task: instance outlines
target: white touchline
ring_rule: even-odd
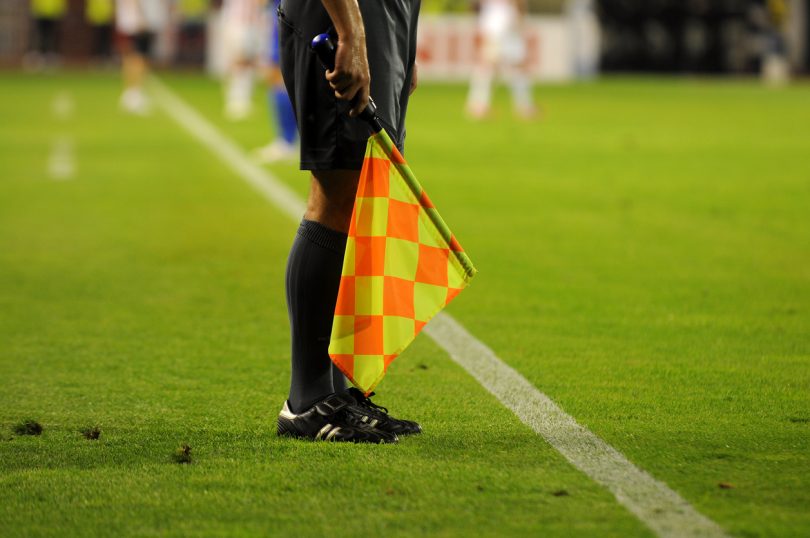
[[[60,181],[72,179],[75,175],[76,169],[74,150],[74,145],[72,139],[66,136],[59,136],[54,139],[50,155],[48,161],[48,173],[52,180]]]
[[[49,155],[48,164],[48,173],[52,180],[68,180],[74,177],[76,170],[74,144],[72,138],[66,135],[59,135],[53,139],[52,149]],[[53,115],[56,119],[64,122],[70,119],[73,114],[75,108],[75,104],[70,93],[66,91],[61,91],[54,96],[51,102],[51,110]]]
[[[67,91],[61,91],[52,99],[51,108],[52,112],[55,117],[60,120],[67,120],[71,118],[75,109],[75,104],[71,94]]]
[[[582,426],[518,372],[498,358],[492,350],[477,339],[449,315],[439,315],[425,327],[426,332],[455,361],[526,424],[539,434],[577,468],[612,492],[617,500],[661,537],[727,536],[719,526],[698,512],[686,501],[667,486],[633,464],[620,453],[586,428]]]
[[[722,537],[728,535],[717,524],[704,516],[668,486],[637,467],[616,450],[577,422],[518,372],[498,358],[493,351],[477,339],[447,313],[440,313],[426,326],[425,331],[456,362],[525,423],[563,455],[572,465],[612,492],[617,500],[658,535],[664,537]],[[282,211],[297,222],[301,219],[306,205],[293,191],[247,157],[244,151],[219,131],[207,120],[153,76],[151,86],[156,101],[171,118]]]
[[[156,77],[150,77],[150,88],[157,102],[171,118],[186,129],[188,133],[209,149],[233,169],[236,173],[285,214],[297,222],[301,219],[305,211],[305,204],[295,192],[274,178],[265,170],[250,160],[236,144],[218,131],[216,127],[178,97]]]

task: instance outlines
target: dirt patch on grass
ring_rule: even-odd
[[[26,419],[13,426],[14,433],[18,435],[30,435],[37,436],[41,435],[43,430],[43,426],[38,422],[34,420],[30,419]]]
[[[192,450],[190,446],[186,444],[182,444],[181,446],[177,448],[173,456],[174,462],[181,464],[188,464],[192,462],[192,458],[191,453]]]
[[[88,440],[98,440],[101,434],[101,430],[99,426],[91,426],[80,430],[83,437]]]

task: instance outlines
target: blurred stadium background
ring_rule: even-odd
[[[603,72],[662,72],[709,74],[757,74],[773,48],[774,35],[785,41],[784,53],[793,73],[800,74],[810,70],[810,8],[805,0],[650,0],[527,0],[531,19],[529,34],[533,71],[539,78],[566,79],[589,73],[592,66]],[[424,0],[419,54],[428,78],[464,77],[472,54],[475,24],[471,21],[476,2],[462,0]],[[154,53],[159,63],[169,66],[202,67],[218,71],[218,15],[222,0],[166,0],[170,23],[161,32]],[[114,39],[112,14],[93,16],[91,7],[106,0],[64,0],[65,8],[52,15],[59,25],[57,50],[64,62],[71,65],[86,65],[116,50],[108,40]],[[38,38],[29,0],[4,0],[0,6],[0,64],[8,66],[20,65],[28,51],[34,49]]]
[[[270,176],[303,198],[308,182],[293,160],[258,164],[253,151],[278,135],[259,75],[253,79],[252,113],[232,122],[223,106],[228,68],[220,2],[177,0],[162,2],[166,19],[150,53],[156,76],[147,89],[155,106],[145,115],[122,111],[121,46],[109,0],[0,0],[0,536],[531,536],[693,536],[691,528],[672,527],[668,512],[631,510],[626,499],[576,468],[423,335],[397,360],[380,388],[379,402],[425,426],[426,434],[393,447],[344,447],[277,439],[273,422],[287,391],[289,341],[283,285],[285,262],[296,222],[240,180]],[[809,536],[810,528],[810,135],[810,0],[529,0],[525,45],[537,116],[513,117],[504,88],[493,91],[493,114],[477,119],[464,111],[479,46],[475,4],[459,0],[424,0],[418,55],[423,77],[409,108],[407,159],[481,272],[448,310],[461,324],[571,416],[718,525],[703,535]]]

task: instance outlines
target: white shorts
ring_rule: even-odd
[[[504,33],[502,34],[484,34],[482,44],[482,52],[484,60],[489,63],[496,64],[519,65],[525,61],[527,52],[525,42],[522,36],[516,33]]]
[[[225,57],[230,61],[245,60],[252,60],[258,57],[261,51],[261,45],[260,32],[258,24],[252,23],[247,24],[239,22],[225,21],[222,34],[222,41],[225,53]]]
[[[125,35],[133,35],[142,32],[156,32],[164,27],[168,19],[168,2],[164,0],[116,0],[116,28]]]

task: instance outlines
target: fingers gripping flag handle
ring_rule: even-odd
[[[336,47],[328,33],[318,35],[312,40],[311,45],[312,49],[318,57],[324,68],[328,70],[334,70],[335,66]],[[382,126],[377,115],[377,108],[372,98],[369,98],[369,102],[367,106],[358,116],[367,123],[375,133],[382,131]]]

